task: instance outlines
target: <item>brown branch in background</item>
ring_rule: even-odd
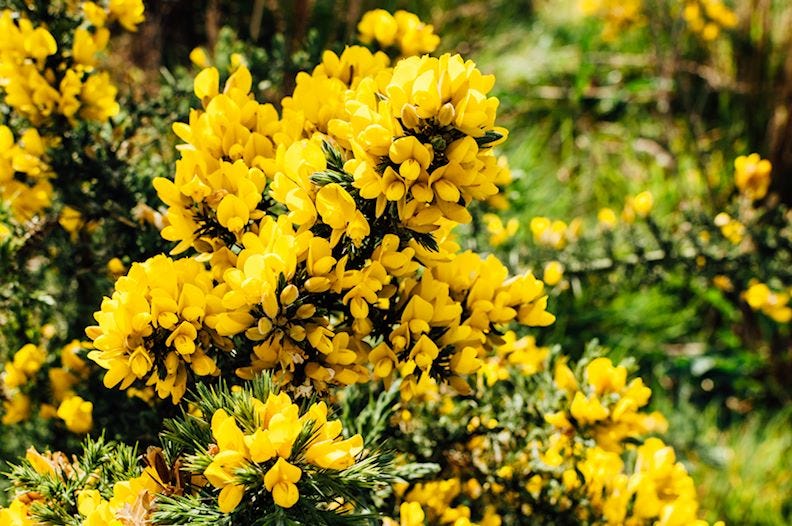
[[[161,65],[162,59],[161,46],[162,48],[162,29],[164,10],[160,9],[147,12],[146,22],[138,27],[138,34],[133,37],[131,49],[132,57],[133,62],[146,71],[157,71]]]
[[[301,48],[306,36],[313,8],[313,0],[294,0],[291,2],[291,24],[290,32],[286,34],[287,50],[289,55],[292,55],[296,50]],[[282,93],[292,93],[296,84],[296,72],[287,69],[284,73],[282,87]]]
[[[347,5],[346,30],[346,35],[351,35],[356,34],[356,26],[361,16],[362,4],[362,0],[350,0]]]
[[[785,204],[792,204],[792,54],[786,54],[785,63],[781,66],[776,84],[778,95],[768,130],[769,144],[769,158],[773,166],[773,183]],[[787,29],[787,35],[781,35],[780,42],[784,42],[780,49],[792,49],[792,29]],[[779,27],[790,28],[791,20],[787,20],[788,24],[779,24]],[[787,11],[787,16],[792,20],[792,11]]]
[[[251,15],[251,17],[249,29],[251,38],[254,42],[258,41],[261,31],[263,17],[265,5],[265,0],[255,0]]]
[[[218,39],[220,30],[222,14],[220,6],[220,0],[210,0],[205,15],[205,26],[207,38],[207,44],[210,49],[214,49]]]
[[[291,52],[300,47],[306,35],[311,13],[313,6],[312,0],[293,0],[293,19],[292,30],[289,47]]]
[[[273,18],[276,33],[285,34],[286,29],[285,25],[285,21],[278,0],[267,0],[267,7]]]

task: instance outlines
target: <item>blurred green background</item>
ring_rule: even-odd
[[[539,276],[546,262],[560,259],[568,269],[561,284],[551,288],[551,308],[559,320],[541,335],[543,344],[561,344],[568,354],[579,355],[593,338],[619,358],[631,357],[654,394],[652,404],[669,418],[668,443],[674,446],[696,480],[706,518],[740,525],[783,525],[792,524],[792,350],[788,328],[748,310],[739,296],[752,276],[784,288],[792,285],[788,204],[792,201],[792,4],[787,0],[730,0],[722,3],[737,15],[734,27],[719,27],[717,35],[694,30],[686,6],[694,4],[708,16],[718,0],[504,0],[479,1],[257,0],[152,0],[145,3],[147,20],[134,35],[124,35],[110,58],[124,96],[149,103],[159,118],[146,124],[165,133],[132,164],[149,180],[173,165],[176,153],[169,123],[188,118],[195,67],[188,58],[195,47],[205,47],[217,65],[227,67],[233,53],[243,55],[259,84],[260,99],[276,103],[293,86],[295,73],[318,63],[322,48],[353,40],[360,15],[371,8],[408,9],[434,25],[442,39],[439,52],[458,52],[497,77],[495,93],[501,100],[499,123],[511,131],[503,148],[515,179],[507,189],[508,209],[486,211],[517,220],[517,229],[507,241],[494,247],[484,224],[475,223],[458,237],[461,244],[496,253],[517,270],[531,268]],[[722,270],[701,261],[669,256],[671,245],[695,239],[704,224],[718,236],[712,220],[721,210],[735,214],[733,159],[755,151],[773,163],[773,197],[761,205],[772,211],[749,257],[723,257],[735,270],[733,291],[714,288],[712,278]],[[627,198],[645,190],[655,197],[650,221],[612,234],[597,226],[597,212],[605,206],[620,212]],[[538,216],[583,224],[579,239],[561,250],[536,243],[529,224]],[[591,265],[618,253],[633,264]],[[656,261],[646,256],[659,247],[668,256]],[[625,16],[635,7],[640,16]]]
[[[538,275],[546,261],[561,259],[566,265],[590,262],[606,242],[603,232],[593,231],[564,253],[533,242],[529,225],[535,215],[569,222],[577,217],[590,232],[602,207],[620,211],[627,197],[648,189],[655,196],[651,222],[670,240],[683,235],[693,216],[706,222],[730,206],[734,191],[731,175],[734,157],[756,151],[774,163],[774,186],[782,205],[789,202],[792,159],[792,4],[786,0],[737,0],[723,4],[737,15],[736,27],[721,27],[714,39],[691,30],[683,0],[626,0],[622,2],[562,0],[429,1],[220,1],[149,1],[146,23],[128,43],[124,54],[141,68],[145,90],[161,89],[163,74],[176,91],[179,68],[189,67],[187,56],[196,45],[213,51],[216,62],[236,51],[245,56],[257,77],[270,79],[259,86],[263,97],[275,102],[290,88],[295,72],[315,62],[322,47],[353,38],[360,15],[370,8],[408,9],[433,25],[442,38],[440,52],[452,50],[474,60],[483,71],[495,74],[501,124],[510,129],[510,138],[502,148],[514,175],[502,219],[517,218],[517,233],[493,250],[516,268],[532,268]],[[707,518],[734,524],[788,525],[792,519],[792,429],[789,330],[753,316],[740,303],[738,291],[728,294],[712,286],[713,271],[695,264],[666,261],[646,265],[639,256],[637,264],[569,274],[562,287],[553,288],[552,308],[559,320],[544,336],[544,344],[561,343],[568,354],[580,354],[589,340],[597,339],[617,357],[632,357],[654,392],[653,404],[669,417],[668,441],[677,448],[696,479]],[[663,240],[637,228],[625,238],[609,242],[646,252]],[[763,257],[782,262],[761,270],[760,279],[783,278],[788,246],[775,249],[772,242]],[[620,12],[637,6],[642,15],[609,31],[608,5]],[[489,247],[484,225],[476,224],[460,240],[483,251]],[[600,8],[588,17],[581,8],[584,3]],[[780,228],[788,227],[788,216],[782,216]],[[744,267],[745,277],[760,270]]]

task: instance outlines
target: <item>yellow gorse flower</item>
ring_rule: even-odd
[[[449,233],[454,224],[471,220],[465,204],[495,195],[504,172],[490,148],[505,138],[506,131],[494,125],[498,100],[487,96],[495,80],[458,56],[407,58],[389,69],[387,56],[354,46],[337,55],[328,51],[313,72],[299,74],[293,94],[283,99],[281,116],[270,104],[258,104],[251,92],[254,80],[243,65],[229,77],[221,93],[218,69],[208,68],[197,74],[194,89],[203,109],[192,111],[189,124],[179,123],[173,128],[184,141],[174,180],[159,178],[153,184],[169,208],[163,238],[178,242],[172,253],[195,248],[210,265],[213,282],[205,325],[222,337],[242,335],[250,342],[250,362],[235,372],[248,380],[262,370],[273,370],[278,383],[301,393],[370,380],[369,364],[376,379],[403,378],[402,393],[406,399],[442,378],[466,391],[464,377],[477,370],[494,342],[487,340],[492,328],[514,322],[541,327],[552,323],[541,281],[529,274],[510,279],[505,267],[493,257],[483,260],[473,253],[460,254]],[[378,327],[374,322],[393,310],[391,326]],[[463,281],[460,269],[473,269]],[[145,355],[137,356],[143,369]]]
[[[118,113],[119,107],[115,100],[117,89],[111,84],[108,73],[95,71],[97,55],[103,51],[108,41],[109,33],[106,28],[96,27],[89,29],[80,26],[75,31],[71,50],[60,49],[51,33],[44,27],[35,27],[31,21],[23,17],[15,18],[8,9],[0,13],[0,31],[4,36],[4,41],[0,48],[0,89],[6,92],[5,102],[36,126],[58,114],[62,115],[74,125],[78,117],[88,120],[105,121]],[[46,59],[54,55],[56,61],[63,62],[63,67],[51,67]],[[71,61],[66,60],[67,53]]]
[[[550,261],[545,265],[542,278],[545,283],[550,286],[554,286],[561,282],[563,277],[565,268],[559,261]]]
[[[117,482],[113,485],[112,497],[105,499],[96,489],[83,489],[77,495],[77,505],[79,514],[83,520],[81,524],[85,526],[116,526],[125,524],[133,520],[144,524],[150,521],[150,514],[153,509],[154,496],[162,490],[155,481],[154,476],[145,470],[142,475],[131,479]]]
[[[534,240],[538,245],[547,246],[560,250],[564,248],[570,240],[574,240],[576,236],[569,225],[565,222],[561,220],[552,220],[546,217],[540,216],[531,219],[529,226]]]
[[[744,239],[746,230],[744,225],[738,220],[733,218],[728,214],[724,212],[720,212],[714,219],[714,224],[718,227],[725,238],[735,245],[739,245],[742,241]]]
[[[144,13],[144,7],[143,0],[109,0],[108,5],[108,16],[110,20],[116,20],[127,30],[133,32],[137,30],[137,26],[145,20]]]
[[[648,216],[652,209],[654,204],[654,199],[652,193],[648,191],[644,191],[635,195],[631,200],[630,205],[635,212],[640,217],[644,217]]]
[[[7,126],[0,125],[0,199],[9,206],[16,220],[22,222],[30,219],[51,204],[53,189],[50,181],[54,175],[45,160],[45,143],[35,129],[27,129],[16,142],[12,132]]]
[[[723,29],[730,29],[735,27],[738,23],[738,19],[735,13],[720,0],[680,0],[679,4],[683,4],[682,17],[691,31],[699,36],[706,41],[712,41],[717,39]]]
[[[270,394],[266,401],[251,398],[257,425],[251,432],[245,433],[239,426],[237,419],[222,409],[216,410],[211,420],[212,433],[216,443],[216,450],[209,465],[204,471],[204,475],[213,487],[220,489],[218,500],[220,510],[228,514],[237,507],[245,493],[245,484],[237,476],[237,471],[254,469],[261,472],[264,486],[272,495],[275,504],[283,508],[291,508],[299,499],[299,483],[303,474],[303,469],[327,469],[341,471],[353,465],[356,457],[363,449],[362,437],[357,435],[345,440],[341,438],[342,427],[340,421],[327,419],[327,407],[323,402],[312,404],[301,416],[299,408],[286,393]],[[295,442],[305,427],[310,424],[311,437],[300,452],[294,451]]]
[[[29,508],[27,504],[23,502],[21,498],[17,496],[10,504],[7,508],[0,508],[0,523],[9,526],[35,526],[39,524],[32,519],[29,513]]]
[[[124,390],[138,380],[155,387],[160,398],[171,396],[175,403],[181,398],[187,387],[187,366],[198,376],[219,374],[211,354],[225,347],[224,340],[203,323],[205,318],[212,314],[214,306],[207,299],[214,285],[211,276],[202,263],[190,259],[172,260],[161,254],[142,263],[133,264],[128,274],[116,281],[113,295],[104,299],[101,309],[94,316],[98,324],[85,330],[97,349],[88,354],[90,358],[106,369],[104,383],[108,388],[120,384]]]
[[[765,283],[753,282],[743,294],[743,297],[753,311],[760,311],[774,320],[779,323],[788,323],[792,318],[792,307],[788,306],[790,299],[790,293],[786,291],[773,292]]]
[[[93,415],[92,417],[93,406],[92,402],[84,400],[80,397],[75,395],[67,398],[61,403],[57,410],[57,416],[64,420],[66,427],[71,431],[78,434],[83,434],[89,432],[93,426]]]
[[[67,33],[52,33],[50,28],[31,19],[26,14],[6,9],[0,11],[0,33],[4,36],[0,45],[0,91],[13,116],[29,128],[13,132],[6,126],[0,125],[0,199],[9,205],[16,222],[25,223],[51,205],[53,197],[52,180],[55,176],[48,164],[47,149],[58,144],[61,139],[58,132],[50,132],[53,136],[41,136],[38,130],[49,130],[64,126],[76,127],[81,120],[104,123],[119,113],[120,108],[116,100],[117,91],[107,72],[98,70],[99,58],[107,46],[110,33],[104,26],[107,17],[116,17],[127,27],[142,20],[143,4],[141,0],[112,0],[107,8],[92,2],[74,2],[60,8],[76,21],[75,26],[70,26]],[[60,223],[74,236],[83,223],[72,208],[66,207]],[[14,133],[21,133],[15,143]],[[65,42],[56,42],[56,36]]]
[[[396,11],[393,15],[382,9],[375,9],[364,14],[357,27],[360,41],[367,44],[375,43],[383,49],[394,48],[404,57],[433,52],[439,44],[440,39],[433,31],[433,26],[425,24],[414,14],[403,10]]]
[[[607,41],[615,41],[624,30],[642,25],[646,22],[643,12],[643,0],[579,0],[578,5],[583,15],[601,17],[604,21],[604,26],[602,32],[602,38]]]
[[[769,160],[761,159],[758,154],[755,153],[750,155],[737,157],[734,162],[735,171],[734,176],[735,180],[735,184],[741,193],[753,201],[761,199],[766,196],[770,183],[772,166]]]
[[[616,225],[618,221],[617,215],[613,209],[606,207],[600,209],[597,214],[597,219],[602,228],[606,230],[612,230]]]
[[[490,234],[489,243],[494,247],[500,246],[515,235],[519,228],[519,221],[515,218],[511,218],[504,224],[500,217],[494,214],[484,214],[482,218],[486,226],[487,232]]]
[[[593,360],[585,367],[583,382],[577,380],[571,370],[562,362],[557,363],[555,371],[555,382],[558,387],[566,392],[569,405],[567,410],[545,415],[545,419],[555,427],[568,430],[575,428],[591,433],[599,446],[607,450],[620,452],[625,438],[642,436],[652,431],[665,429],[666,424],[665,419],[657,412],[649,414],[641,413],[640,409],[648,404],[651,391],[638,377],[627,384],[627,369],[623,366],[614,366],[609,358],[600,357]]]

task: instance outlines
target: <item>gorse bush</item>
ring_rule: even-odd
[[[776,281],[789,268],[781,252],[769,265],[774,279],[743,273],[784,237],[785,209],[772,206],[770,164],[756,156],[737,158],[733,204],[705,230],[671,235],[653,216],[653,195],[644,191],[630,199],[621,215],[628,229],[645,227],[658,246],[633,245],[637,253],[622,254],[615,211],[601,210],[599,231],[609,243],[594,251],[581,224],[536,215],[529,223],[537,254],[561,253],[545,266],[543,279],[472,248],[482,220],[493,246],[508,245],[519,226],[492,213],[508,206],[500,192],[513,178],[498,150],[510,135],[499,119],[494,77],[457,53],[433,54],[441,42],[433,27],[407,11],[369,10],[358,23],[358,41],[329,51],[279,56],[283,66],[302,65],[291,84],[269,51],[237,42],[227,29],[214,50],[197,48],[189,55],[196,71],[181,70],[149,101],[114,83],[102,57],[114,28],[134,32],[145,16],[141,0],[99,2],[12,2],[0,15],[7,38],[0,47],[2,229],[3,273],[13,289],[3,297],[3,436],[15,437],[5,445],[7,507],[0,510],[0,523],[16,525],[271,524],[477,524],[704,525],[692,477],[660,435],[669,427],[664,416],[648,407],[652,392],[629,361],[616,361],[594,342],[578,359],[539,343],[557,319],[549,299],[573,277],[622,266],[715,264],[720,289],[780,326],[775,335],[788,338],[789,296]],[[283,97],[271,99],[273,80],[287,88]],[[636,10],[613,29],[643,20]],[[167,137],[161,123],[170,123],[177,139]]]

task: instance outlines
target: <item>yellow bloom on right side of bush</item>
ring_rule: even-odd
[[[747,156],[740,156],[735,159],[734,164],[735,169],[734,176],[735,185],[741,193],[753,201],[759,200],[765,197],[770,186],[772,166],[769,160],[762,159],[758,154],[754,153]]]
[[[789,306],[790,296],[790,291],[774,291],[766,284],[754,281],[742,295],[752,310],[762,312],[778,323],[786,324],[792,319],[792,307]]]

